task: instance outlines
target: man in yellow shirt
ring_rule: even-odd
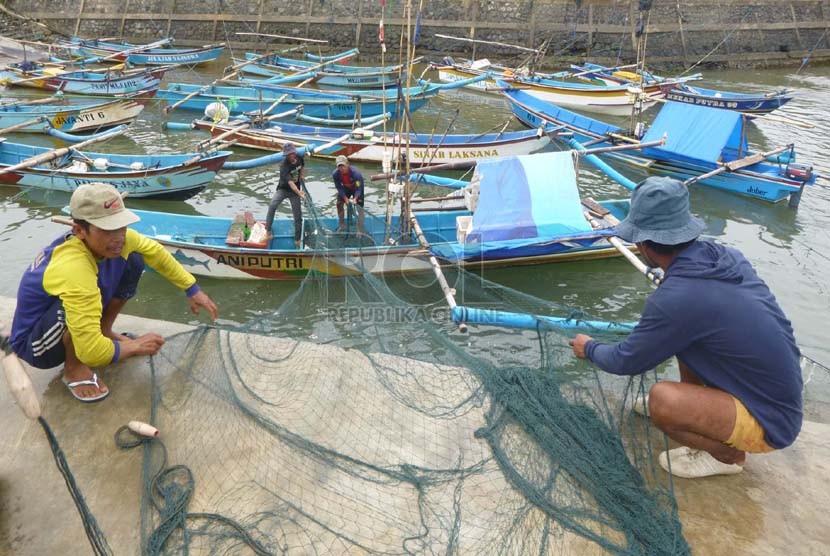
[[[165,342],[160,335],[152,333],[133,338],[113,332],[114,321],[128,300],[134,296],[145,264],[157,271],[174,285],[186,292],[191,311],[197,314],[202,307],[215,319],[218,315],[216,305],[198,286],[195,279],[158,243],[126,227],[140,219],[137,215],[125,208],[122,197],[113,186],[102,183],[81,185],[73,194],[70,203],[73,226],[71,232],[63,235],[43,250],[25,272],[21,280],[10,341],[12,349],[22,359],[37,368],[49,368],[64,364],[63,380],[74,397],[84,402],[98,401],[106,397],[110,392],[90,367],[103,366],[132,356],[156,354]]]

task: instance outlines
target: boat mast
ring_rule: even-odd
[[[645,63],[649,18],[653,0],[639,0],[639,11],[637,20],[634,31],[634,35],[636,52],[636,72],[640,77],[640,85],[637,89],[635,102],[633,104],[630,125],[630,131],[633,136],[637,137],[641,122],[641,118],[645,97],[645,93],[644,89],[646,80],[645,75]]]
[[[412,0],[407,0],[406,7],[407,29],[406,38],[406,66],[407,70],[404,94],[402,100],[403,104],[399,110],[403,112],[399,117],[401,121],[401,137],[405,138],[404,145],[403,176],[404,176],[403,193],[401,200],[401,233],[402,237],[408,238],[411,232],[410,221],[407,217],[410,213],[410,204],[412,192],[411,187],[411,181],[409,176],[411,167],[410,162],[410,149],[409,134],[411,133],[409,113],[410,92],[414,55],[416,45],[412,36]],[[423,0],[419,1],[419,15],[423,5]]]

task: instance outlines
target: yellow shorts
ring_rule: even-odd
[[[742,402],[733,396],[736,409],[736,421],[732,432],[730,436],[725,442],[725,444],[742,451],[753,453],[766,453],[776,450],[767,444],[764,439],[764,429],[760,424],[749,412]]]

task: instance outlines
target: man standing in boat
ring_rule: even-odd
[[[345,231],[344,212],[344,205],[348,204],[357,207],[358,218],[357,227],[358,233],[363,233],[364,223],[364,178],[358,169],[351,167],[346,156],[341,155],[336,158],[336,168],[332,176],[337,192],[337,211],[339,222],[337,232]]]
[[[639,185],[633,193],[630,213],[617,227],[618,237],[636,244],[647,264],[664,269],[664,281],[648,298],[637,326],[624,342],[608,346],[580,333],[570,343],[577,358],[588,359],[606,372],[621,375],[637,375],[655,367],[672,356],[677,356],[681,382],[662,381],[653,386],[646,401],[651,422],[683,446],[660,454],[659,465],[676,476],[692,478],[741,472],[746,453],[763,453],[789,446],[797,438],[802,422],[802,381],[799,352],[791,325],[768,288],[744,256],[735,249],[698,239],[705,225],[689,213],[689,195],[686,186],[673,178],[649,178]]]
[[[83,402],[99,401],[108,396],[109,391],[91,367],[102,366],[133,356],[156,354],[165,342],[160,335],[152,333],[134,337],[113,332],[114,321],[125,305],[135,294],[145,263],[186,293],[191,312],[198,314],[201,307],[214,319],[219,315],[213,301],[200,289],[195,280],[160,244],[126,227],[140,218],[124,207],[122,197],[113,186],[102,183],[91,183],[79,187],[72,195],[70,205],[73,222],[72,231],[61,236],[41,252],[26,270],[19,286],[10,342],[13,351],[32,366],[45,369],[64,364],[62,380],[74,397]]]
[[[305,199],[304,182],[304,158],[298,154],[297,150],[293,143],[286,142],[282,150],[284,157],[280,167],[280,173],[278,185],[273,196],[268,209],[265,226],[270,238],[272,234],[272,226],[276,211],[283,200],[287,198],[291,205],[294,224],[294,239],[296,248],[301,249],[302,214],[301,201]]]

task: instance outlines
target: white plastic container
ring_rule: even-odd
[[[456,217],[457,237],[457,241],[459,244],[463,244],[467,242],[467,236],[470,232],[472,230],[473,218],[472,216],[465,215]]]

